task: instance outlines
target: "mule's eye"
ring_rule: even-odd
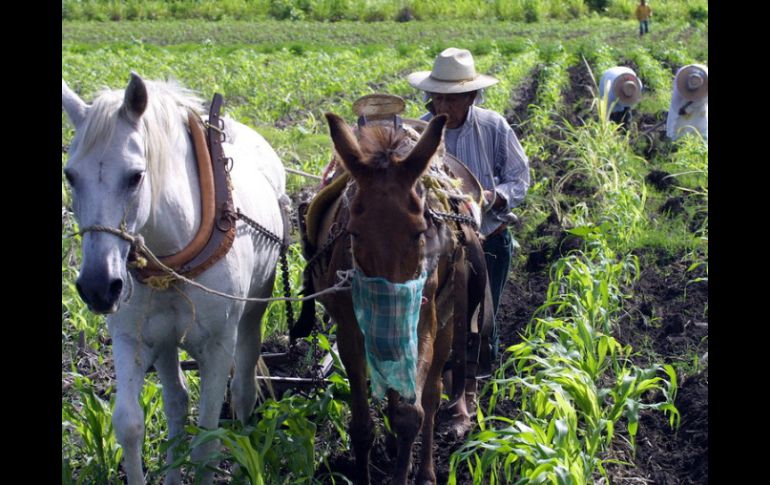
[[[143,171],[139,171],[130,175],[127,180],[128,188],[133,189],[137,187],[142,180],[144,173]]]

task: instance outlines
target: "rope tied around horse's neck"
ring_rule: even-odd
[[[184,276],[162,263],[154,253],[145,245],[143,237],[138,234],[134,235],[127,231],[124,222],[119,229],[100,225],[95,225],[84,228],[71,235],[84,234],[90,232],[105,232],[116,236],[129,242],[133,250],[138,254],[143,254],[167,274],[148,279],[148,284],[154,289],[168,289],[172,283],[178,280],[188,284],[205,292],[222,297],[240,301],[246,301],[267,303],[276,301],[299,302],[315,298],[324,294],[342,291],[349,291],[352,287],[348,284],[352,276],[350,273],[338,272],[339,282],[323,291],[299,298],[289,297],[288,277],[285,281],[284,288],[287,296],[283,297],[261,298],[241,297],[214,290]],[[285,250],[286,246],[282,244],[282,248],[284,271],[288,272]],[[287,308],[287,313],[293,321],[293,311]]]

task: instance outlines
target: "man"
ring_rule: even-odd
[[[425,92],[430,101],[426,106],[431,111],[420,118],[427,121],[439,113],[448,115],[445,131],[445,147],[448,152],[463,161],[476,176],[484,189],[484,196],[488,205],[482,217],[481,233],[485,238],[483,246],[485,252],[493,302],[493,313],[496,317],[500,299],[510,270],[513,249],[518,246],[507,227],[514,217],[509,211],[523,202],[530,184],[529,161],[515,134],[505,119],[499,113],[476,106],[481,100],[481,90],[497,83],[497,79],[476,72],[474,60],[470,52],[464,49],[448,48],[439,54],[434,63],[433,70],[412,73],[407,78],[410,85]],[[499,340],[496,323],[491,334],[492,356],[496,359]]]
[[[707,145],[708,139],[708,66],[701,64],[691,64],[681,68],[677,71],[673,85],[673,90],[670,108],[668,112],[666,133],[670,139],[675,140],[688,133],[699,133]]]
[[[636,10],[635,15],[637,19],[640,23],[639,32],[640,37],[649,32],[649,20],[652,15],[651,8],[646,4],[646,0],[640,0],[640,5],[638,5]]]
[[[632,118],[631,109],[640,102],[642,90],[642,83],[633,70],[624,66],[615,66],[605,71],[602,76],[599,85],[599,95],[601,99],[606,95],[608,99],[608,107],[612,107],[609,114],[609,119],[616,123],[622,123],[625,128],[629,128]]]

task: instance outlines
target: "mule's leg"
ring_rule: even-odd
[[[441,391],[441,372],[447,358],[451,344],[451,330],[439,354],[440,362],[436,360],[435,350],[438,350],[435,344],[438,323],[434,296],[437,284],[436,273],[427,281],[423,294],[431,295],[428,302],[421,305],[418,327],[418,356],[416,376],[416,404],[398,403],[391,418],[392,426],[397,433],[398,445],[398,453],[395,470],[391,485],[405,485],[410,468],[412,448],[415,439],[421,428],[424,428],[425,422],[429,420],[431,434],[433,429],[432,425]],[[432,473],[432,435],[426,445],[426,435],[423,434],[423,451],[428,446],[430,460],[429,469]],[[396,397],[397,393],[389,391],[389,399]],[[425,403],[432,405],[432,409],[424,407]],[[426,400],[426,391],[430,396]],[[425,466],[421,463],[421,470]],[[448,324],[447,329],[451,328]]]
[[[349,429],[355,456],[356,480],[357,485],[370,485],[369,462],[369,454],[374,441],[374,424],[370,414],[368,402],[368,391],[366,385],[366,373],[363,335],[358,327],[351,303],[349,307],[339,312],[329,313],[342,318],[334,318],[338,324],[337,339],[340,356],[347,373],[351,389],[351,420]]]
[[[401,396],[396,392],[388,389],[388,399],[389,403],[391,426],[396,435],[397,449],[397,455],[391,485],[405,485],[411,466],[412,447],[424,419],[424,414],[422,406],[417,404],[409,404],[405,402],[399,402]]]
[[[230,386],[232,398],[232,404],[235,415],[242,423],[246,423],[254,408],[257,398],[256,377],[255,372],[261,349],[261,320],[268,303],[257,303],[253,308],[244,314],[239,323],[239,328],[234,359],[234,375]]]
[[[145,485],[142,464],[141,449],[144,436],[144,417],[139,402],[139,396],[144,384],[145,373],[151,359],[146,349],[138,344],[134,337],[123,335],[113,335],[113,351],[117,382],[117,388],[115,406],[112,419],[117,439],[124,451],[124,465],[126,472],[128,485]]]
[[[460,249],[455,264],[453,290],[454,309],[453,314],[453,329],[451,333],[452,357],[451,406],[450,428],[456,439],[465,435],[470,428],[470,418],[465,399],[465,384],[468,342],[468,330],[470,323],[469,315],[468,286],[468,266],[466,262],[464,249]],[[443,356],[442,363],[447,357]],[[438,357],[434,355],[434,361]],[[451,324],[447,323],[447,327]]]
[[[235,345],[233,332],[223,332],[223,336],[211,339],[206,345],[204,350],[196,358],[199,364],[200,372],[200,394],[198,426],[208,430],[217,428],[227,385],[227,381],[232,362],[233,350]],[[196,447],[191,454],[191,458],[197,462],[204,462],[219,445],[219,441],[215,440]],[[213,480],[213,470],[206,469],[201,472],[196,482],[205,485],[210,485]],[[225,325],[231,325],[230,321]]]
[[[184,434],[184,428],[188,411],[189,399],[185,378],[180,367],[177,348],[173,347],[160,352],[154,364],[163,387],[162,391],[164,406],[168,424],[168,437],[170,441]],[[179,468],[167,471],[164,481],[164,485],[181,485],[181,472]],[[167,463],[173,462],[177,445],[168,449],[167,454]]]
[[[448,357],[453,337],[453,330],[449,323],[437,335],[435,340],[433,356],[423,389],[422,402],[424,413],[421,432],[422,442],[420,450],[420,463],[416,479],[416,485],[422,485],[427,484],[436,485],[436,478],[433,459],[433,445],[435,416],[440,401],[441,385],[441,372]],[[457,401],[464,408],[464,398]]]

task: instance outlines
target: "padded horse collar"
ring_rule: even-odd
[[[189,244],[176,254],[158,257],[162,263],[187,278],[194,278],[225,256],[231,247],[235,236],[235,219],[229,175],[232,159],[225,157],[222,146],[225,137],[224,123],[219,114],[223,99],[217,92],[212,100],[208,121],[205,125],[208,129],[204,134],[204,123],[196,113],[190,112],[188,116],[188,125],[195,149],[198,169],[201,199],[201,222],[197,232]],[[132,268],[132,272],[139,282],[147,283],[150,278],[165,275],[164,270],[149,260],[147,265],[141,268]],[[131,255],[135,261],[137,255]]]

